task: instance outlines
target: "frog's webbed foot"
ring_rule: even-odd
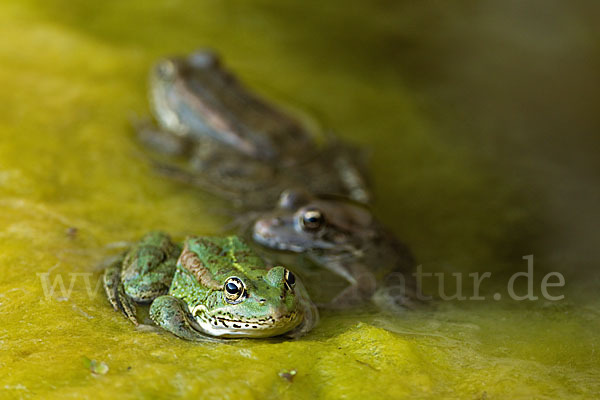
[[[365,303],[368,298],[363,292],[358,284],[354,284],[349,286],[336,295],[333,299],[326,303],[320,303],[318,306],[323,309],[339,310],[351,308],[359,306]]]
[[[151,122],[145,120],[143,121],[136,121],[134,124],[137,130],[139,140],[143,146],[160,155],[175,157],[189,157],[192,155],[195,145],[193,141],[187,137],[183,137],[161,129],[154,126]],[[212,192],[225,199],[234,198],[235,194],[219,188],[217,184],[202,174],[191,172],[180,166],[175,163],[161,161],[163,157],[152,156],[149,160],[153,168],[160,174],[189,185],[198,187],[202,190]]]
[[[381,311],[393,314],[402,314],[408,310],[412,310],[423,304],[417,299],[416,291],[410,287],[398,286],[386,286],[378,289],[372,297],[372,301]]]
[[[155,299],[151,305],[150,310],[150,318],[160,327],[185,340],[205,342],[214,342],[221,343],[226,342],[226,340],[215,338],[201,333],[195,329],[193,319],[182,300],[168,295],[163,295]]]
[[[350,285],[344,289],[328,302],[323,304],[319,304],[319,308],[330,309],[343,309],[355,307],[363,304],[370,299],[376,288],[377,284],[376,279],[372,272],[361,263],[353,262],[349,256],[345,254],[343,255],[335,255],[322,258],[321,263],[330,271],[345,279]]]
[[[122,256],[105,269],[103,279],[103,285],[109,301],[115,310],[116,311],[120,311],[133,323],[137,326],[138,325],[135,302],[126,294],[120,277],[123,258]]]
[[[160,174],[184,184],[196,187],[205,192],[211,193],[227,201],[235,207],[239,207],[239,202],[240,192],[223,187],[222,185],[199,173],[193,173],[183,168],[176,165],[170,164],[155,160],[151,160],[153,168]]]

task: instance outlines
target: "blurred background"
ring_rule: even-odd
[[[329,2],[211,1],[176,0],[148,2],[35,1],[29,0],[46,18],[122,49],[130,64],[120,72],[141,94],[145,89],[147,63],[163,55],[183,53],[202,46],[215,47],[246,82],[268,96],[293,105],[314,115],[324,127],[337,130],[341,136],[373,148],[372,161],[378,201],[377,212],[392,222],[393,229],[415,247],[419,259],[435,268],[448,263],[451,269],[484,269],[481,263],[513,264],[519,269],[522,255],[534,253],[548,268],[593,273],[599,257],[600,191],[600,115],[600,27],[597,23],[600,7],[598,1],[471,1],[391,1]],[[122,111],[147,112],[137,95]],[[446,237],[463,237],[464,246]],[[495,248],[481,249],[481,239]],[[91,64],[104,60],[88,59]]]
[[[600,2],[593,0],[481,0],[361,1],[189,0],[2,0],[0,4],[0,332],[0,394],[16,398],[114,397],[161,398],[168,392],[191,398],[210,395],[233,398],[565,398],[574,394],[587,399],[600,395],[599,337],[600,179]],[[267,98],[306,113],[323,127],[369,150],[376,198],[375,213],[412,249],[425,271],[491,271],[499,277],[481,290],[489,301],[446,302],[395,318],[380,313],[324,312],[319,326],[301,341],[274,343],[253,340],[230,346],[197,346],[166,335],[138,331],[110,308],[101,290],[89,294],[82,280],[74,281],[71,299],[44,296],[39,275],[100,278],[101,261],[150,230],[162,229],[176,236],[217,234],[228,219],[211,211],[220,204],[212,197],[160,176],[151,168],[131,126],[132,116],[148,116],[147,81],[150,65],[163,56],[187,53],[199,47],[213,47],[243,82]],[[565,273],[564,302],[494,301],[488,295],[506,287],[505,275],[527,268],[523,256],[534,254],[537,281],[546,270]],[[80,357],[106,362],[111,371],[101,377],[92,374]],[[277,375],[286,368],[299,370],[293,385]]]
[[[377,198],[376,212],[413,247],[420,261],[431,269],[500,270],[521,269],[521,256],[534,253],[540,267],[572,273],[589,283],[599,257],[600,191],[600,117],[597,112],[600,99],[600,28],[597,23],[600,7],[598,1],[459,1],[450,3],[434,0],[415,2],[379,0],[348,3],[336,0],[327,2],[217,1],[170,0],[149,2],[28,1],[10,7],[26,21],[31,12],[77,37],[90,38],[108,50],[104,56],[36,34],[36,27],[29,28],[28,39],[14,33],[3,40],[23,43],[21,53],[4,52],[5,71],[30,63],[34,54],[54,58],[53,73],[73,75],[82,88],[75,95],[92,87],[118,100],[84,108],[80,102],[71,117],[84,124],[83,116],[107,121],[119,115],[120,129],[131,133],[128,116],[148,114],[145,96],[148,65],[161,56],[185,53],[199,47],[214,47],[243,80],[265,96],[305,111],[325,127],[372,150],[371,160]],[[16,89],[23,96],[24,89],[38,95],[41,88],[23,84]],[[67,93],[66,82],[60,82],[56,93]],[[9,107],[19,100],[6,100]]]

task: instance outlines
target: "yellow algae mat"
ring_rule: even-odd
[[[98,283],[103,262],[149,230],[162,229],[181,239],[187,234],[216,235],[228,219],[214,211],[223,205],[210,196],[160,177],[149,167],[130,122],[147,114],[146,83],[148,68],[156,58],[208,46],[221,52],[229,65],[257,91],[313,114],[320,124],[337,129],[342,136],[371,148],[377,214],[411,246],[426,268],[443,270],[498,271],[506,264],[525,270],[524,253],[501,251],[530,239],[529,222],[536,211],[526,207],[513,188],[478,166],[476,157],[436,136],[397,70],[386,64],[398,26],[408,26],[411,22],[367,1],[348,6],[343,2],[211,1],[2,1],[0,10],[0,398],[167,398],[288,399],[455,398],[459,399],[600,398],[599,302],[590,296],[569,297],[578,287],[553,288],[567,297],[562,301],[517,302],[501,301],[444,302],[399,316],[362,312],[324,312],[319,327],[298,341],[245,340],[227,345],[193,344],[157,331],[138,330],[110,307]],[[339,46],[324,46],[323,37]]]

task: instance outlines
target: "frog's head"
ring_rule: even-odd
[[[218,69],[220,62],[218,57],[215,53],[208,51],[199,51],[188,56],[174,56],[161,59],[154,64],[150,71],[150,101],[154,115],[161,126],[165,129],[181,135],[189,135],[192,128],[209,127],[201,120],[205,117],[202,112],[203,108],[193,106],[201,103],[201,98],[193,95],[204,86],[197,79],[207,75],[212,70]]]
[[[362,206],[340,199],[319,199],[302,192],[294,190],[288,190],[281,194],[278,207],[275,211],[264,214],[254,224],[252,234],[255,241],[265,246],[273,249],[300,252],[321,249],[341,250],[347,248],[353,248],[373,235],[373,226],[374,220],[370,212]]]
[[[217,54],[209,50],[199,50],[187,56],[176,56],[164,58],[158,61],[151,70],[151,75],[150,77],[152,85],[158,85],[171,86],[196,73],[205,73],[209,70],[219,68],[221,62]]]
[[[276,266],[268,269],[262,260],[256,255],[236,236],[219,240],[188,242],[180,258],[179,262],[195,279],[202,289],[199,293],[205,299],[192,299],[188,302],[191,312],[201,329],[212,336],[231,337],[267,337],[280,335],[299,329],[306,324],[313,324],[317,317],[316,310],[300,280],[289,270],[281,266]]]
[[[185,136],[189,135],[190,127],[188,122],[182,112],[188,109],[183,94],[187,91],[186,86],[186,82],[193,73],[193,69],[184,57],[169,57],[161,59],[154,64],[150,71],[149,80],[150,85],[149,92],[149,98],[152,110],[157,121],[163,129],[170,131],[179,135]],[[208,53],[206,53],[205,64],[208,67],[211,63],[217,61]]]
[[[278,151],[270,137],[255,129],[251,129],[245,120],[239,120],[244,114],[228,107],[235,107],[235,96],[240,96],[237,107],[245,107],[244,90],[233,75],[222,65],[219,56],[211,50],[199,50],[188,55],[168,57],[156,62],[150,73],[150,102],[157,121],[165,129],[181,135],[198,138],[210,137],[254,159],[271,160],[279,156]]]

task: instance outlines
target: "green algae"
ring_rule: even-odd
[[[598,301],[578,286],[567,287],[567,301],[531,303],[479,301],[449,303],[395,317],[364,312],[323,313],[321,324],[301,341],[244,341],[226,345],[197,345],[159,332],[138,330],[111,309],[97,284],[102,262],[148,230],[161,229],[181,238],[187,234],[215,234],[226,220],[214,212],[220,205],[215,199],[157,176],[148,166],[131,130],[131,119],[147,113],[145,81],[149,64],[159,56],[209,45],[221,51],[234,70],[263,93],[313,113],[326,126],[336,127],[344,137],[372,147],[378,213],[408,242],[427,268],[475,270],[525,269],[520,257],[530,248],[538,217],[514,186],[495,176],[475,154],[438,136],[408,86],[391,66],[402,62],[393,45],[410,21],[389,4],[365,3],[343,8],[339,2],[190,2],[107,1],[103,2],[65,1],[6,1],[0,4],[0,99],[0,239],[0,398],[164,398],[176,396],[194,398],[487,398],[592,398],[600,396],[599,327]],[[92,374],[81,358],[103,362],[109,368],[105,374]],[[340,46],[334,50],[318,37],[327,33]],[[61,276],[67,293],[50,290]],[[280,377],[281,371],[297,371],[292,380]]]

